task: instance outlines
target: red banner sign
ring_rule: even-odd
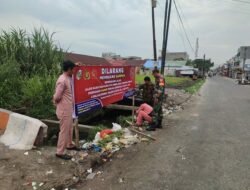
[[[102,107],[119,101],[134,94],[135,82],[135,68],[128,66],[81,66],[75,68],[74,73],[74,88],[75,110],[76,116],[98,109],[102,108]]]

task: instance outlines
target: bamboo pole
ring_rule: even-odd
[[[80,148],[79,147],[80,145],[79,144],[79,129],[78,122],[78,118],[75,118],[74,121],[75,136],[75,143],[76,147]]]
[[[134,129],[131,127],[130,129],[131,131],[146,137],[152,140],[156,141],[156,138],[150,136],[142,132],[138,131],[135,129]]]
[[[135,96],[133,96],[132,101],[132,105],[133,109],[132,110],[132,123],[136,122],[135,121],[134,119],[135,113]]]

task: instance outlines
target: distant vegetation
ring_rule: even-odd
[[[174,87],[183,86],[181,85],[186,86],[187,83],[190,83],[191,84],[193,80],[189,77],[178,77],[170,76],[166,76],[165,78],[167,86],[168,87]],[[150,77],[152,82],[154,83],[155,80],[153,76],[151,75],[143,75],[139,74],[141,75],[136,75],[136,83],[139,84],[143,84],[144,82],[144,78],[145,76],[149,76]]]
[[[205,80],[201,79],[197,79],[199,80],[195,81],[195,83],[191,86],[185,88],[184,90],[189,93],[192,94],[194,94],[199,91],[202,86],[205,82]]]
[[[12,29],[9,31],[1,31],[0,34],[0,108],[13,109],[23,107],[27,107],[28,115],[34,116],[40,118],[51,116],[54,112],[54,109],[51,100],[56,79],[61,70],[60,64],[64,58],[64,54],[62,50],[53,40],[54,33],[51,34],[43,28],[38,29],[34,29],[32,33],[28,33],[27,31],[20,29]]]

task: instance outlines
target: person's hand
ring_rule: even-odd
[[[56,106],[56,102],[55,102],[54,98],[52,98],[52,102],[54,106]]]

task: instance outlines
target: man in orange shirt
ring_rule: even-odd
[[[56,106],[56,114],[60,122],[60,130],[58,139],[56,155],[57,157],[65,160],[69,160],[72,158],[70,155],[64,154],[66,148],[69,150],[80,150],[73,144],[72,140],[73,122],[73,106],[74,106],[73,102],[72,81],[72,76],[75,65],[73,62],[69,61],[64,61],[63,64],[63,73],[58,79],[56,83],[56,87],[54,96],[53,97],[53,101]]]

